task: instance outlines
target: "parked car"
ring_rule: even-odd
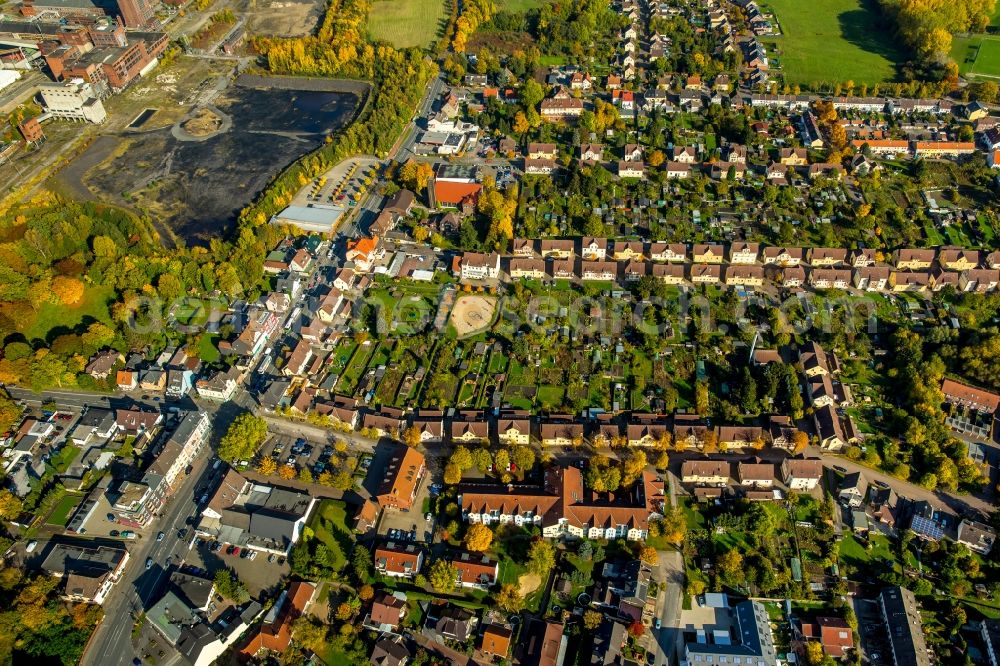
[[[256,559],[257,555],[257,551],[251,551],[249,557],[248,555],[248,559],[252,561]]]
[[[237,557],[239,556],[241,551],[240,547],[234,547],[232,553],[233,557]]]
[[[148,570],[153,566],[153,559],[151,558],[147,558],[145,564],[145,569]]]
[[[108,534],[112,537],[119,537],[120,533],[120,532],[116,530],[113,530]]]

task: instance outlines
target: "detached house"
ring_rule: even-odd
[[[811,491],[819,485],[823,471],[822,461],[817,458],[798,459],[791,458],[783,460],[781,467],[783,481],[790,490],[799,491]]]

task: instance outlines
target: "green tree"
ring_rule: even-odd
[[[432,586],[437,592],[448,592],[454,590],[458,576],[458,571],[450,562],[444,559],[438,559],[432,566],[429,573],[429,579]]]
[[[541,539],[537,539],[529,546],[528,555],[527,567],[529,571],[540,576],[548,576],[549,572],[555,567],[555,552],[553,546],[549,543]]]
[[[236,417],[230,425],[226,433],[221,439],[218,452],[220,458],[231,463],[239,460],[252,458],[266,438],[267,434],[267,423],[265,419],[256,416],[249,412],[244,412]]]

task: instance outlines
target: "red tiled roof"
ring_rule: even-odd
[[[475,203],[482,188],[480,183],[465,183],[435,180],[434,187],[434,191],[435,199],[438,204],[457,206],[467,200]]]

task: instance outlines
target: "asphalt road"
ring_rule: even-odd
[[[196,513],[194,489],[208,481],[212,471],[207,464],[212,452],[206,447],[195,461],[192,471],[167,503],[160,517],[151,524],[148,536],[138,541],[130,549],[131,558],[122,579],[112,590],[104,604],[105,619],[95,632],[89,647],[81,662],[82,666],[128,666],[137,655],[131,641],[131,632],[135,618],[158,600],[160,590],[173,566],[181,563],[186,556],[189,540],[178,539],[178,533],[185,525],[186,519]],[[156,541],[156,531],[163,531],[165,535],[162,541]],[[152,566],[146,570],[146,558],[152,559]]]
[[[665,584],[665,589],[660,593],[657,608],[662,627],[658,630],[652,628],[651,633],[655,638],[655,666],[666,666],[671,663],[679,663],[677,657],[683,635],[680,626],[681,601],[683,593],[684,573],[683,557],[679,551],[659,551],[659,572],[657,579]]]

